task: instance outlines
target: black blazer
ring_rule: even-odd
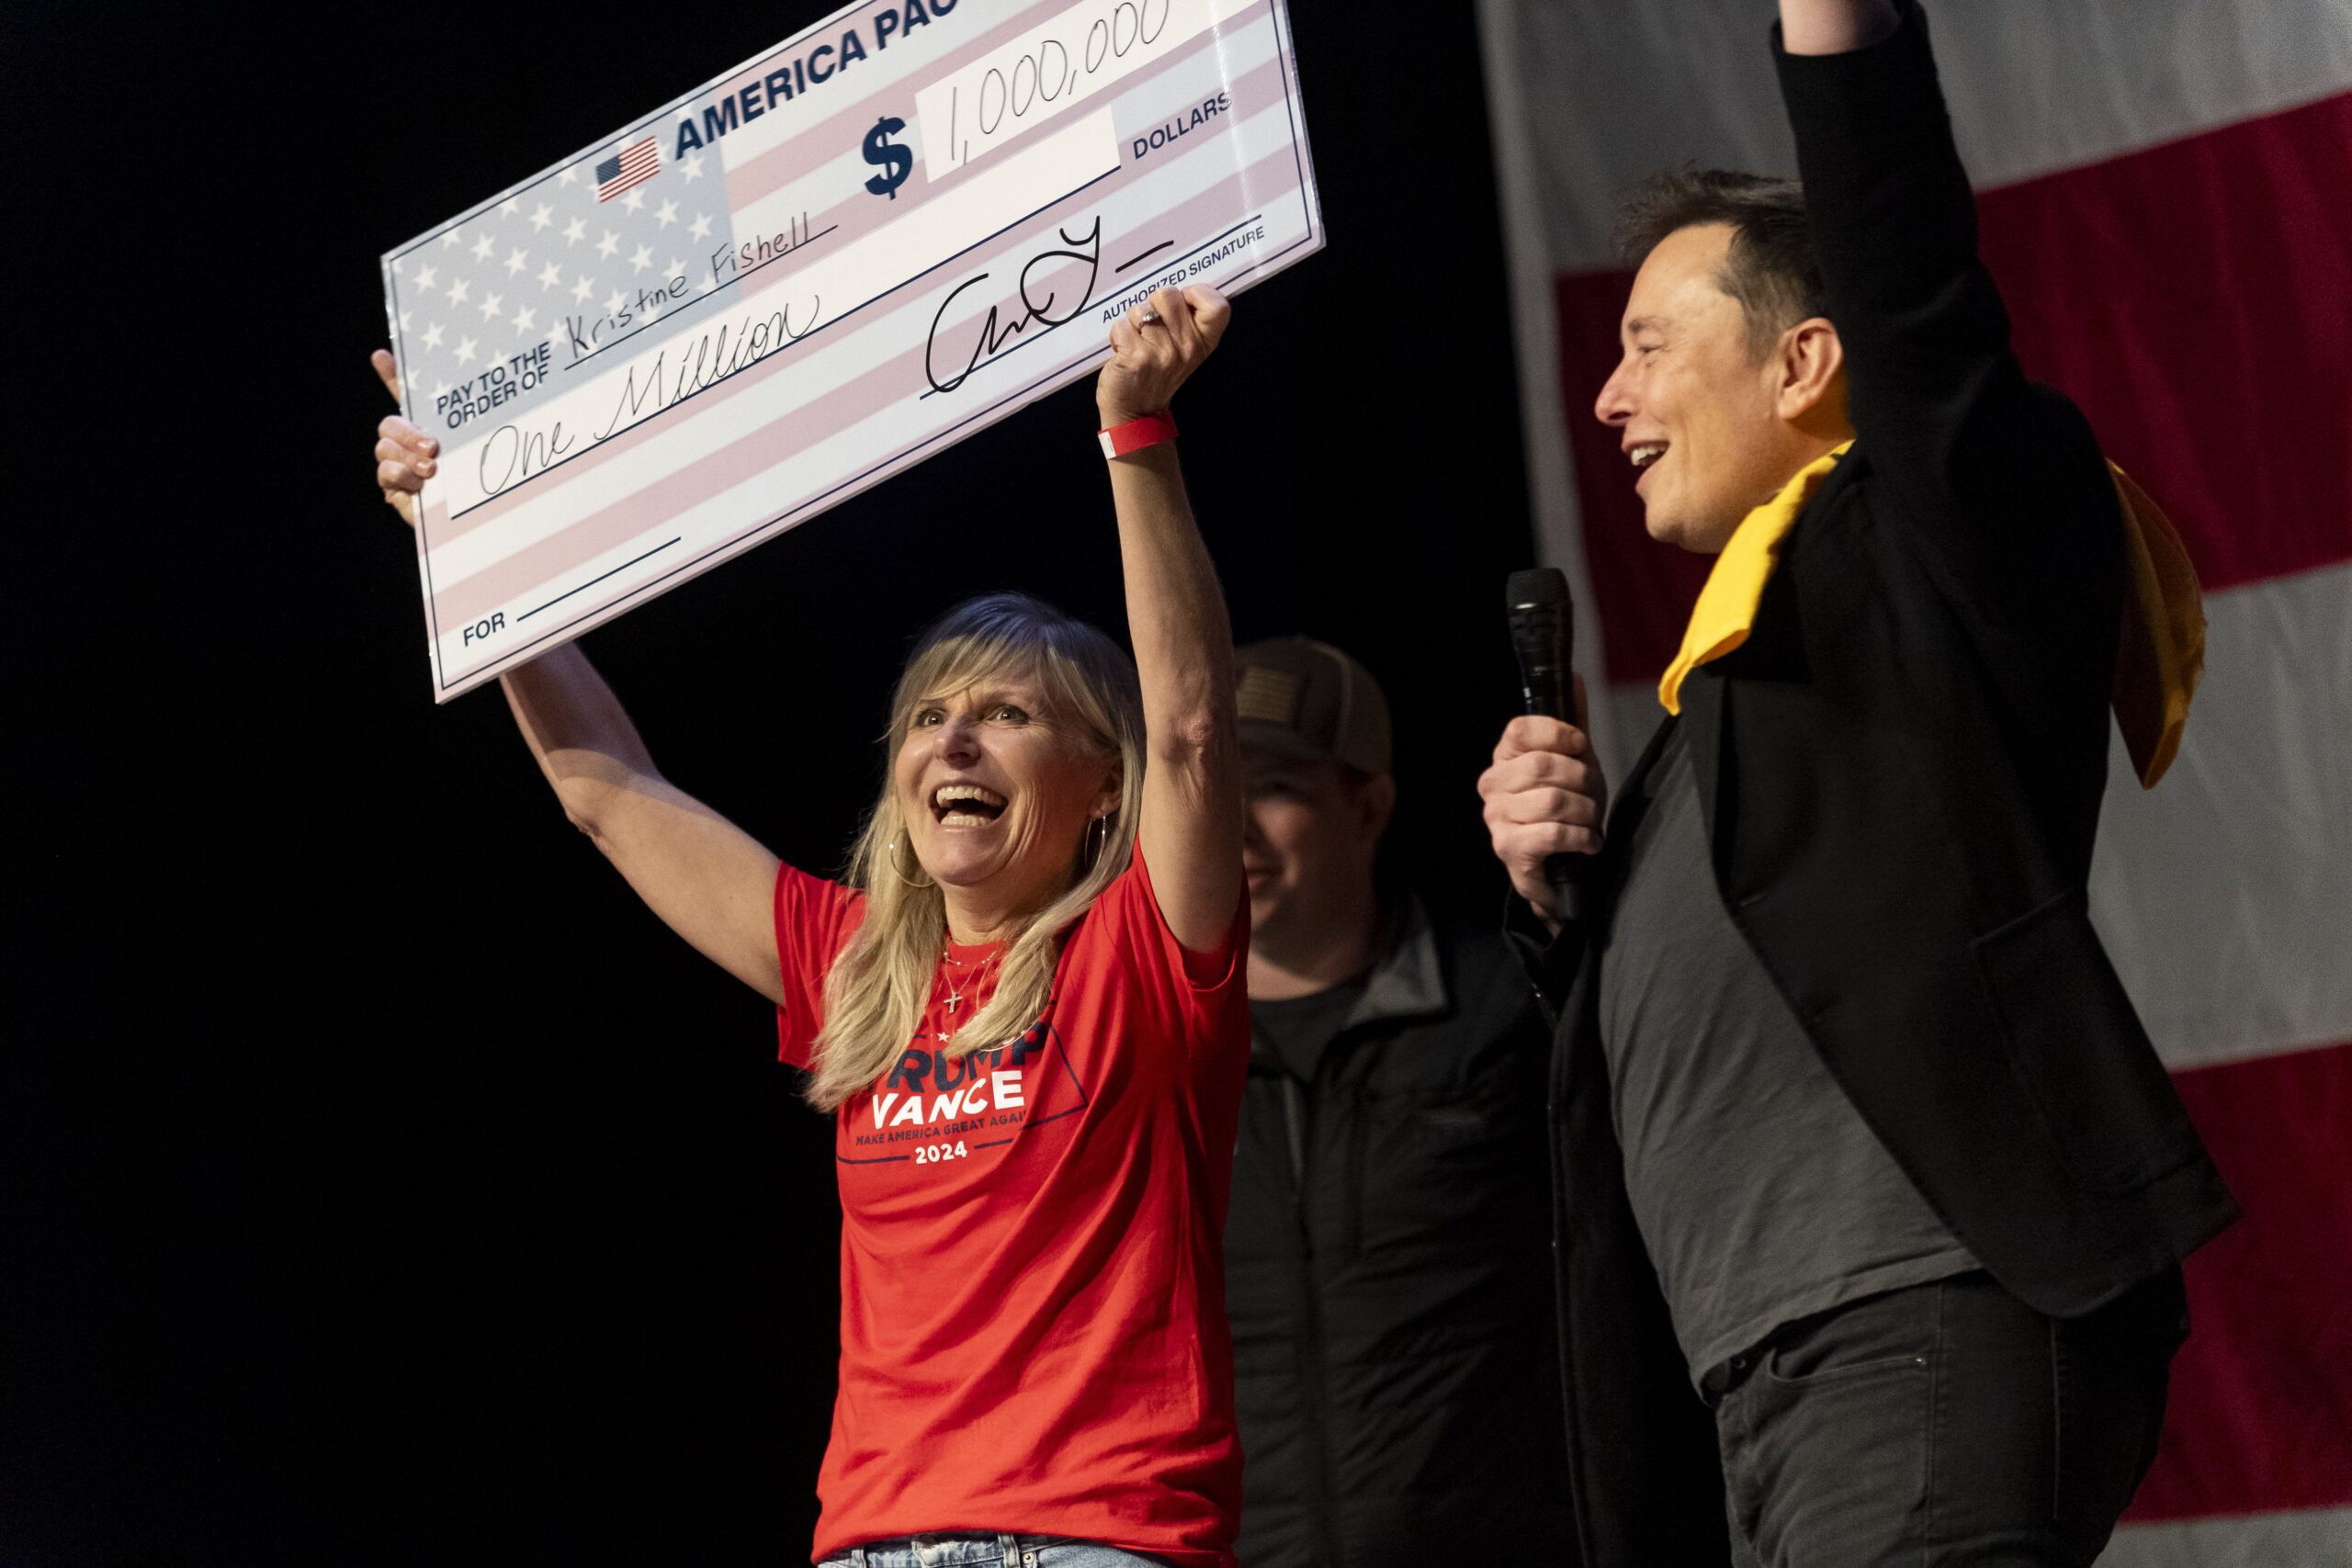
[[[2210,1239],[2236,1214],[2087,919],[2085,890],[2109,758],[2109,704],[2122,610],[2121,516],[2101,452],[2078,409],[2021,374],[1998,293],[1976,255],[1973,201],[1945,118],[1922,15],[1906,2],[1897,33],[1868,50],[1811,58],[1775,52],[1828,299],[1846,355],[1857,444],[1798,517],[1744,646],[1683,682],[1683,725],[1723,900],[1849,1099],[1942,1219],[2006,1289],[2056,1317],[2086,1314]],[[1590,1336],[1643,1322],[1644,1376],[1663,1376],[1655,1280],[1642,1269],[1625,1284],[1622,1177],[1599,1054],[1590,944],[1570,934],[1550,956],[1555,974],[1574,964],[1555,1066],[1555,1167],[1562,1213],[1563,1314],[1579,1502],[1595,1501],[1604,1528],[1585,1540],[1589,1563],[1679,1562],[1646,1506],[1680,1490],[1696,1432],[1652,1433],[1657,1464],[1645,1473],[1611,1452],[1645,1417],[1620,1349]],[[1603,857],[1600,921],[1618,861]],[[1611,820],[1611,844],[1630,841],[1630,823]],[[1623,793],[1634,799],[1656,743]]]

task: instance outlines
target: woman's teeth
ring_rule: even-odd
[[[978,827],[994,820],[1001,814],[1007,803],[1004,797],[975,784],[947,784],[934,791],[932,805],[940,825],[951,827]]]

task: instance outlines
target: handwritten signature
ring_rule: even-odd
[[[1057,231],[1062,245],[1035,254],[1023,265],[1017,278],[1019,313],[1007,320],[993,303],[980,319],[960,368],[943,379],[939,365],[944,353],[951,364],[960,346],[942,344],[942,323],[956,301],[964,292],[986,281],[992,274],[984,271],[956,285],[943,299],[925,343],[925,375],[933,391],[953,392],[985,361],[1001,353],[1035,323],[1049,329],[1069,321],[1086,310],[1100,275],[1101,217],[1097,214],[1089,231],[1074,236],[1065,228]],[[1086,268],[1084,287],[1065,303],[1066,263],[1083,263]],[[961,327],[950,329],[950,336],[960,336]]]

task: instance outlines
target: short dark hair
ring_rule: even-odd
[[[1736,231],[1718,286],[1742,306],[1747,326],[1750,359],[1760,359],[1782,331],[1801,321],[1826,314],[1821,276],[1812,243],[1802,187],[1797,182],[1739,172],[1688,166],[1651,176],[1627,193],[1619,209],[1616,236],[1625,261],[1635,265],[1664,239],[1685,227],[1721,223]]]

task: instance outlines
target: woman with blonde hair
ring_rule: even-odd
[[[1136,660],[1100,632],[1020,594],[989,595],[951,610],[920,642],[892,696],[888,773],[840,885],[798,872],[661,777],[620,705],[575,647],[557,650],[502,678],[519,728],[568,814],[681,937],[776,1003],[782,1058],[809,1070],[808,1098],[835,1117],[842,1224],[841,1380],[820,1485],[816,1558],[857,1568],[1099,1568],[1158,1561],[1210,1568],[1229,1564],[1240,1494],[1219,1242],[1249,1041],[1241,957],[1247,945],[1229,633],[1220,592],[1180,480],[1167,403],[1222,336],[1229,309],[1212,289],[1164,290],[1114,326],[1098,388]],[[379,482],[405,517],[438,449],[414,425],[389,417],[379,429]]]

